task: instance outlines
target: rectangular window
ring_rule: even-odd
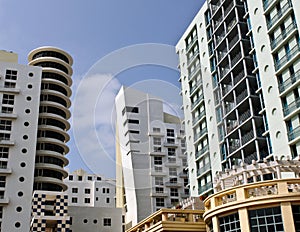
[[[85,198],[84,201],[84,203],[89,204],[90,202],[90,198]]]
[[[164,188],[162,187],[156,187],[155,190],[156,193],[163,193],[164,192]]]
[[[97,177],[97,181],[101,181],[103,179],[101,177]]]
[[[175,154],[175,148],[168,148],[168,156],[175,156],[176,152]]]
[[[85,194],[90,194],[90,189],[86,188],[85,190]]]
[[[12,121],[8,120],[0,120],[0,130],[2,130],[11,131],[12,123]]]
[[[283,226],[283,224],[280,207],[275,207],[271,208],[267,208],[254,210],[248,210],[249,218],[250,225],[253,231],[284,231]],[[238,221],[238,215],[235,221]],[[239,221],[238,224],[239,226]]]
[[[122,111],[122,115],[126,114],[125,113],[125,112],[134,113],[139,113],[139,108],[137,107],[126,106]]]
[[[88,176],[87,179],[87,180],[92,181],[92,176]]]
[[[78,198],[74,197],[72,197],[72,203],[77,203],[78,202]]]
[[[162,157],[156,156],[154,158],[154,165],[162,165]]]
[[[10,140],[10,134],[6,133],[0,133],[0,140]]]
[[[82,179],[82,176],[78,176],[78,181],[82,181],[83,177]]]
[[[156,206],[159,207],[164,207],[164,198],[156,198]]]
[[[175,139],[173,139],[167,138],[167,143],[170,144],[175,144]]]
[[[7,161],[0,161],[0,169],[6,169],[7,167]]]
[[[103,226],[111,226],[111,218],[104,218],[103,221]]]
[[[14,105],[14,95],[7,94],[3,94],[2,103],[2,104],[13,105]]]
[[[6,182],[6,176],[0,176],[0,187],[3,187],[4,189]]]
[[[126,132],[125,133],[124,135],[126,136],[128,133],[135,134],[139,134],[139,131],[135,130],[129,130]]]
[[[0,158],[8,158],[9,150],[9,148],[7,147],[0,147]]]
[[[161,147],[153,147],[153,151],[156,152],[161,152],[162,151]]]
[[[7,88],[15,88],[16,87],[16,83],[14,82],[5,81],[4,83],[4,87]]]
[[[6,72],[5,79],[8,80],[17,80],[17,71],[15,70],[6,70]]]
[[[177,168],[169,168],[169,175],[172,176],[177,176]]]
[[[110,203],[110,198],[106,198],[106,203]]]
[[[155,172],[162,172],[163,170],[162,166],[155,166],[154,168]]]
[[[164,185],[163,181],[163,177],[155,177],[155,185],[162,186]]]
[[[78,188],[72,188],[72,193],[78,193]]]
[[[135,124],[139,124],[139,120],[135,119],[128,119],[128,123]]]
[[[170,137],[175,137],[175,134],[174,129],[167,129],[167,136]]]
[[[181,141],[181,147],[185,147],[185,140],[183,138]]]
[[[102,192],[105,193],[106,191],[105,187],[104,189],[103,187]]]
[[[154,133],[160,133],[160,128],[158,128],[154,127],[153,130]]]
[[[13,113],[13,107],[5,107],[3,106],[1,110],[2,113],[10,113],[8,114]]]
[[[0,218],[2,218],[3,214],[3,206],[0,206]]]
[[[178,189],[176,188],[171,188],[170,191],[170,196],[177,197],[178,197]]]
[[[155,136],[153,139],[153,144],[156,145],[161,145],[161,138],[157,138]]]
[[[109,193],[110,191],[110,189],[108,187],[106,190],[106,193]]]

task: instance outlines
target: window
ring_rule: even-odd
[[[272,208],[268,208],[253,210],[249,210],[248,212],[249,216],[249,220],[251,228],[256,231],[284,231],[283,228],[283,224],[280,207],[274,207]]]
[[[110,198],[106,198],[106,203],[110,203]]]
[[[153,144],[156,145],[161,145],[161,138],[157,138],[155,136],[153,139]]]
[[[7,161],[0,161],[0,168],[5,169],[7,168]]]
[[[153,151],[156,152],[161,152],[162,151],[161,147],[153,147]]]
[[[2,104],[14,105],[14,95],[4,94],[3,93]]]
[[[70,175],[69,178],[70,181],[74,180],[73,179],[73,175]]]
[[[181,141],[181,147],[185,147],[185,140],[183,138]]]
[[[162,166],[155,166],[154,168],[155,172],[162,172],[163,170]]]
[[[104,218],[103,221],[103,226],[111,226],[111,218]]]
[[[90,189],[86,188],[85,190],[85,194],[90,194]]]
[[[78,193],[78,188],[72,188],[72,193]]]
[[[154,164],[157,165],[162,165],[162,157],[155,156],[154,159]]]
[[[99,191],[99,188],[96,188],[96,191]]]
[[[139,124],[139,120],[135,119],[129,119],[125,120],[125,122],[123,123],[124,127],[127,123],[134,124]]]
[[[167,143],[170,144],[175,144],[175,139],[173,139],[167,138]]]
[[[86,204],[90,203],[90,198],[85,198],[84,201],[84,203],[88,203]]]
[[[82,179],[82,176],[78,176],[78,181],[82,181],[83,177]]]
[[[178,199],[172,199],[171,197],[171,204],[175,206],[176,205],[180,202],[179,201]]]
[[[158,128],[154,127],[153,130],[154,133],[160,133],[160,128]]]
[[[172,176],[177,176],[177,168],[169,168],[169,175]]]
[[[167,136],[172,137],[176,136],[175,135],[174,129],[167,129]]]
[[[5,187],[6,181],[6,176],[0,176],[0,187]]]
[[[72,203],[77,203],[78,202],[78,198],[74,197],[72,197]]]
[[[17,80],[17,71],[13,70],[6,70],[6,72],[5,79],[8,80]]]
[[[171,188],[170,191],[170,196],[177,197],[178,197],[178,189],[176,188]]]
[[[110,189],[108,187],[106,190],[106,193],[109,193],[110,191]]]
[[[4,133],[0,133],[0,140],[10,140],[10,134]]]
[[[0,120],[0,130],[3,130],[10,131],[12,126],[12,121],[6,120]]]
[[[156,206],[159,207],[164,207],[164,198],[156,198]]]
[[[221,231],[229,231],[236,232],[241,231],[240,226],[239,216],[238,213],[236,213],[224,217],[220,217],[219,219],[220,227]]]
[[[1,110],[3,114],[4,113],[12,113],[13,111],[13,107],[5,107],[3,106]]]
[[[176,184],[177,182],[177,178],[170,178],[170,183],[172,183]]]
[[[135,134],[139,134],[139,131],[135,130],[129,130],[127,131],[126,131],[124,135],[126,136],[128,133]]]
[[[155,177],[155,185],[163,186],[164,185],[163,182],[163,177]]]
[[[8,158],[9,150],[9,148],[7,147],[0,147],[0,158]]]
[[[104,189],[103,187],[102,192],[105,193],[106,191],[105,187]]]
[[[155,190],[156,193],[163,193],[164,192],[164,188],[162,187],[156,187]]]
[[[137,107],[126,106],[122,111],[122,115],[126,114],[125,113],[125,112],[134,113],[139,113],[139,108]]]
[[[175,156],[175,148],[168,148],[168,156]]]
[[[101,181],[103,179],[101,177],[97,177],[97,181]]]
[[[7,88],[15,88],[16,87],[16,83],[15,82],[5,81],[4,83],[4,87]]]
[[[92,181],[92,176],[88,176],[87,179],[87,180]]]

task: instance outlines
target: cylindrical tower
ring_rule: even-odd
[[[36,152],[34,180],[34,190],[63,191],[67,189],[67,186],[63,183],[63,179],[68,175],[64,168],[68,163],[68,159],[64,156],[70,151],[66,143],[69,139],[69,136],[67,132],[70,127],[68,120],[70,117],[70,112],[69,110],[71,103],[70,99],[71,91],[70,87],[72,83],[71,75],[73,71],[71,66],[73,62],[72,58],[69,54],[62,50],[54,47],[47,47],[49,46],[35,49],[29,53],[28,57],[29,65],[42,67],[42,74],[39,115]]]

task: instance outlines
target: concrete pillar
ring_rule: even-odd
[[[218,220],[217,216],[214,216],[212,219],[213,231],[216,232],[220,232],[220,229]]]
[[[284,228],[284,231],[293,232],[295,232],[294,222],[292,209],[291,204],[290,202],[285,202],[281,203],[281,211]]]
[[[248,213],[247,208],[242,208],[238,210],[239,215],[240,227],[241,231],[246,232],[250,232],[249,223]]]

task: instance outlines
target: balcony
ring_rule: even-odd
[[[192,109],[201,102],[204,98],[203,94],[202,94],[199,96],[198,97],[195,102],[192,103]]]
[[[272,50],[280,43],[285,39],[287,38],[287,37],[290,33],[292,31],[297,28],[297,26],[295,22],[291,23],[285,30],[283,30],[281,34],[271,41],[270,45],[271,45]]]
[[[173,142],[169,141],[165,141],[163,145],[166,147],[177,147],[180,145],[178,143],[174,141],[175,142],[171,141]]]
[[[274,1],[275,0],[266,0],[264,1],[263,2],[263,7],[265,11]]]
[[[202,129],[199,133],[196,134],[194,138],[194,142],[195,142],[205,134],[207,133],[207,128]]]
[[[239,39],[239,35],[234,36],[230,41],[229,44],[229,48],[230,50]]]
[[[197,117],[193,119],[193,126],[196,125],[196,124],[199,120],[205,116],[206,112],[204,111],[202,111]]]
[[[222,93],[224,97],[233,87],[233,85],[229,84],[228,85],[224,85],[222,88]]]
[[[209,148],[208,144],[207,146],[206,144],[202,149],[196,152],[195,157],[197,159],[203,155],[207,152],[208,152]]]
[[[200,176],[204,174],[205,172],[211,169],[211,165],[209,164],[205,164],[204,166],[199,168],[197,171],[197,175]]]
[[[234,5],[234,2],[236,1],[231,1],[231,2],[224,11],[224,13],[225,17],[229,12],[230,11],[231,11]]]
[[[199,50],[196,50],[192,56],[193,57],[190,57],[187,61],[187,65],[189,66],[197,56],[199,54]]]
[[[194,70],[190,72],[188,79],[191,80],[196,73],[200,70],[200,66],[201,66],[199,62],[194,69],[192,69]]]
[[[242,80],[243,79],[245,75],[244,71],[242,71],[236,75],[233,80],[235,86],[240,80]]]
[[[289,1],[279,10],[278,10],[277,14],[272,17],[267,23],[267,28],[269,29],[281,18],[283,14],[287,12],[292,6],[291,2]]]
[[[223,68],[221,68],[220,75],[220,79],[221,79],[225,76],[227,75],[230,70],[230,68],[231,67],[227,66]]]
[[[279,84],[279,89],[280,93],[284,92],[287,89],[300,79],[300,70],[297,71],[297,72],[290,76],[290,78],[289,78],[283,82],[284,83]]]
[[[154,189],[152,189],[151,193],[151,197],[167,197],[170,195],[166,192],[162,191],[156,191],[155,187]]]
[[[237,105],[245,99],[247,98],[248,94],[247,89],[246,89],[240,93],[236,98],[236,103]]]
[[[243,136],[242,135],[241,141],[242,139],[242,145],[246,144],[247,143],[254,138],[254,133],[252,130],[248,132]]]
[[[212,182],[210,182],[206,183],[204,186],[200,186],[199,189],[199,195],[200,195],[209,190],[213,188],[213,186]]]
[[[235,121],[231,121],[228,123],[227,124],[227,134],[228,134],[232,131],[239,126],[238,122],[236,119]]]
[[[288,132],[288,137],[289,141],[291,141],[297,138],[300,138],[300,126],[297,127]]]
[[[284,110],[284,116],[286,116],[293,112],[294,111],[300,108],[300,98],[296,99],[295,101],[284,107],[283,112]]]
[[[231,102],[226,102],[225,105],[225,114],[228,114],[235,106],[235,104]]]
[[[300,48],[300,46],[298,45],[294,46],[289,52],[287,52],[285,56],[284,56],[279,60],[275,63],[275,70],[277,71],[284,65],[294,57],[298,54],[299,54]]]
[[[192,40],[187,46],[186,48],[186,52],[188,52],[191,47],[195,44],[195,41],[197,41],[197,36],[195,36]]]
[[[165,186],[168,187],[182,187],[182,183],[178,182],[174,182],[170,181],[169,182],[165,182]]]
[[[240,124],[241,124],[247,120],[251,117],[251,113],[250,109],[240,115],[239,118],[239,120]]]
[[[202,80],[198,80],[190,89],[190,95],[198,88],[202,85]]]
[[[231,63],[231,67],[233,67],[237,62],[238,64],[238,61],[242,58],[242,54],[240,53],[239,53],[234,57],[232,58]]]

